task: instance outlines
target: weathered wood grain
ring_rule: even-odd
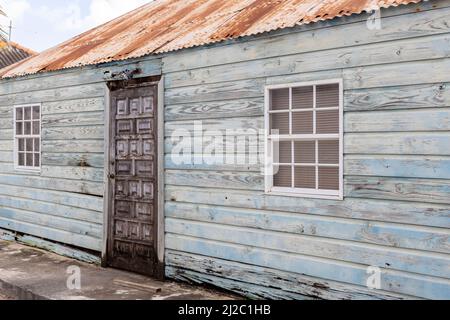
[[[413,156],[399,155],[395,156],[387,155],[346,155],[344,170],[345,175],[375,176],[384,177],[422,178],[439,179],[450,179],[450,157],[426,156]]]
[[[92,139],[95,140],[101,140],[104,136],[104,129],[103,125],[85,125],[81,126],[69,126],[63,125],[56,127],[50,126],[42,129],[42,140],[88,140]]]
[[[49,178],[57,178],[87,181],[98,182],[104,182],[104,170],[102,169],[83,166],[74,167],[54,166],[41,166],[41,176]]]
[[[450,107],[450,83],[439,83],[437,84],[425,84],[409,86],[403,86],[387,87],[356,90],[346,90],[344,94],[344,109],[347,111],[374,111],[421,108],[427,108]]]
[[[354,286],[342,283],[309,277],[304,275],[250,265],[208,257],[169,250],[166,256],[168,267],[165,274],[170,278],[186,280],[196,283],[204,283],[228,289],[253,299],[272,299],[295,300],[307,297],[315,299],[340,300],[375,300],[410,299],[412,298],[379,290],[374,291],[361,286]],[[249,288],[250,284],[254,285]]]
[[[166,244],[168,249],[203,255],[230,261],[234,261],[283,271],[292,272],[355,285],[365,286],[368,278],[367,271],[367,266],[314,257],[285,253],[277,251],[208,240],[169,234],[166,237]],[[445,279],[419,275],[383,269],[381,280],[381,289],[400,294],[413,295],[420,292],[421,297],[428,299],[448,299],[450,295],[450,281]]]
[[[358,132],[385,132],[424,131],[432,132],[445,131],[450,132],[450,108],[446,108],[434,109],[428,108],[426,109],[413,110],[381,111],[355,112],[347,112],[345,115],[345,132],[349,133]]]
[[[450,56],[450,38],[448,34],[429,37],[421,37],[409,39],[344,48],[332,49],[323,51],[279,56],[272,58],[252,60],[198,69],[193,69],[167,74],[165,82],[168,88],[172,88],[218,82],[226,82],[285,75],[290,74],[312,72],[345,68],[364,67],[390,63],[395,64],[402,62],[444,58]],[[450,19],[450,9],[446,18]]]
[[[83,154],[69,153],[43,153],[42,156],[42,166],[56,166],[79,167],[83,167],[104,168],[104,154],[93,154],[87,153]]]
[[[42,114],[46,115],[65,114],[75,112],[75,113],[88,112],[99,112],[105,109],[104,97],[99,97],[97,98],[82,98],[70,100],[53,102],[46,102],[42,104]]]
[[[236,208],[184,203],[166,202],[166,217],[171,218],[220,224],[224,226],[235,226],[253,228],[257,230],[263,230],[274,231],[332,239],[336,239],[394,247],[420,250],[446,253],[450,253],[450,233],[445,230],[427,228],[414,226],[353,219],[311,215],[298,212],[292,213],[267,210]]]
[[[288,197],[284,196],[270,196],[258,191],[232,190],[220,189],[220,185],[215,188],[198,188],[175,186],[166,186],[166,201],[181,202],[196,204],[202,204],[214,206],[224,206],[234,208],[240,208],[308,214],[329,217],[336,217],[374,221],[379,221],[445,228],[450,228],[450,209],[448,205],[432,204],[426,204],[418,202],[408,202],[384,200],[347,198],[343,201]]]
[[[76,153],[99,153],[103,154],[104,148],[104,139],[100,140],[42,140],[42,153],[68,153],[76,151]]]
[[[372,154],[380,155],[384,154],[399,155],[441,155],[446,156],[450,155],[450,137],[447,132],[417,133],[408,132],[406,133],[350,133],[345,135],[344,141],[346,154]]]
[[[165,177],[166,184],[171,185],[186,186],[209,187],[215,187],[219,186],[226,189],[262,190],[264,189],[264,178],[261,174],[257,173],[229,172],[198,171],[177,170],[167,170]]]
[[[23,175],[10,171],[6,174],[0,174],[0,184],[7,188],[10,186],[15,186],[27,188],[27,187],[36,189],[58,191],[98,196],[103,196],[103,183],[62,179],[44,178],[39,176]]]
[[[218,101],[198,103],[194,103],[174,105],[167,105],[165,108],[165,117],[166,121],[185,120],[213,119],[231,117],[242,117],[263,116],[264,112],[264,98],[250,98],[248,99],[242,99],[223,101]]]
[[[350,176],[345,178],[345,192],[347,196],[356,198],[356,197],[376,199],[384,199],[410,201],[415,201],[431,203],[435,203],[450,204],[450,180],[411,179],[399,178],[367,177],[354,177]]]

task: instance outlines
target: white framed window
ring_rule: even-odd
[[[266,148],[265,181],[266,193],[314,198],[335,199],[343,200],[343,85],[342,78],[322,81],[297,83],[282,85],[267,86],[265,92],[265,123],[266,131],[265,144]]]
[[[36,171],[40,171],[41,165],[41,104],[31,104],[29,105],[22,105],[14,106],[14,164],[16,170]]]

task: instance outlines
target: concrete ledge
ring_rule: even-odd
[[[236,296],[200,287],[187,285],[171,281],[163,282],[157,281],[144,276],[113,269],[105,269],[95,265],[82,262],[35,248],[30,247],[13,242],[0,240],[0,291],[13,298],[23,300],[176,300],[223,300],[236,299]],[[73,269],[78,270],[80,275],[80,289],[69,290],[67,283]]]

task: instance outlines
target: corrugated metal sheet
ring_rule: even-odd
[[[36,54],[35,52],[29,49],[23,47],[18,44],[11,42],[8,43],[4,42],[0,42],[0,69],[12,65],[29,57]]]
[[[148,4],[110,22],[95,28],[19,64],[1,71],[0,76],[10,77],[82,66],[139,57],[150,54],[158,54],[222,41],[315,22],[370,11],[378,8],[396,6],[402,4],[417,3],[422,0],[258,0],[157,0]]]

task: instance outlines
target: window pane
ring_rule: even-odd
[[[31,120],[31,107],[25,107],[24,110],[24,120]]]
[[[40,117],[40,108],[39,106],[35,106],[34,108],[33,106],[33,119],[36,119],[34,120],[38,119],[39,121]]]
[[[31,123],[30,121],[26,121],[25,123],[24,121],[24,133],[22,134],[27,135],[31,135]]]
[[[314,141],[303,141],[299,142],[295,142],[294,146],[295,158],[295,163],[300,164],[307,164],[311,163],[312,164],[316,162],[316,151],[315,153],[316,142]]]
[[[316,91],[317,89],[317,99],[316,104],[317,108],[339,107],[339,84],[332,84],[328,85],[325,85],[317,86]]]
[[[335,141],[319,141],[319,163],[322,164],[339,164],[339,141],[337,140]]]
[[[295,188],[315,189],[316,187],[316,168],[315,166],[311,166],[307,167],[300,166],[295,168]]]
[[[34,156],[34,167],[39,167],[40,165],[40,155],[39,153],[35,153]]]
[[[312,109],[314,106],[314,93],[313,86],[308,86],[310,87],[305,87],[293,88],[292,97],[292,105],[293,109]]]
[[[271,130],[272,134],[279,134],[284,135],[289,134],[289,113],[280,113],[278,114],[272,114],[271,117]],[[276,130],[280,131],[277,133],[272,130]]]
[[[29,167],[33,167],[33,153],[27,153],[26,156],[26,166]]]
[[[39,152],[40,150],[40,140],[39,138],[35,138],[34,141],[34,150],[35,152]]]
[[[17,122],[16,125],[16,135],[23,135],[23,122]]]
[[[279,163],[287,164],[291,164],[292,162],[292,142],[290,141],[281,141],[279,144]]]
[[[339,168],[327,168],[319,167],[319,189],[332,190],[339,190]]]
[[[313,112],[298,112],[292,113],[293,120],[292,121],[292,127],[293,125],[292,132],[294,134],[313,134]]]
[[[271,110],[285,110],[289,109],[289,100],[290,90],[288,87],[287,89],[283,89],[271,90]]]
[[[25,164],[25,154],[23,153],[19,153],[18,156],[18,162],[19,166],[24,166]]]
[[[25,151],[25,139],[18,139],[18,150],[21,151]]]
[[[16,120],[23,120],[23,108],[17,108],[16,111]]]
[[[291,188],[292,186],[292,167],[290,166],[280,166],[274,168],[274,186],[277,187],[284,187]]]
[[[28,152],[32,152],[33,150],[33,139],[26,139],[26,151]]]
[[[35,135],[39,135],[40,133],[40,122],[38,121],[34,121],[33,124],[33,134]]]
[[[339,110],[332,110],[328,111],[318,111],[317,114],[317,133],[320,134],[338,134],[339,132]]]

